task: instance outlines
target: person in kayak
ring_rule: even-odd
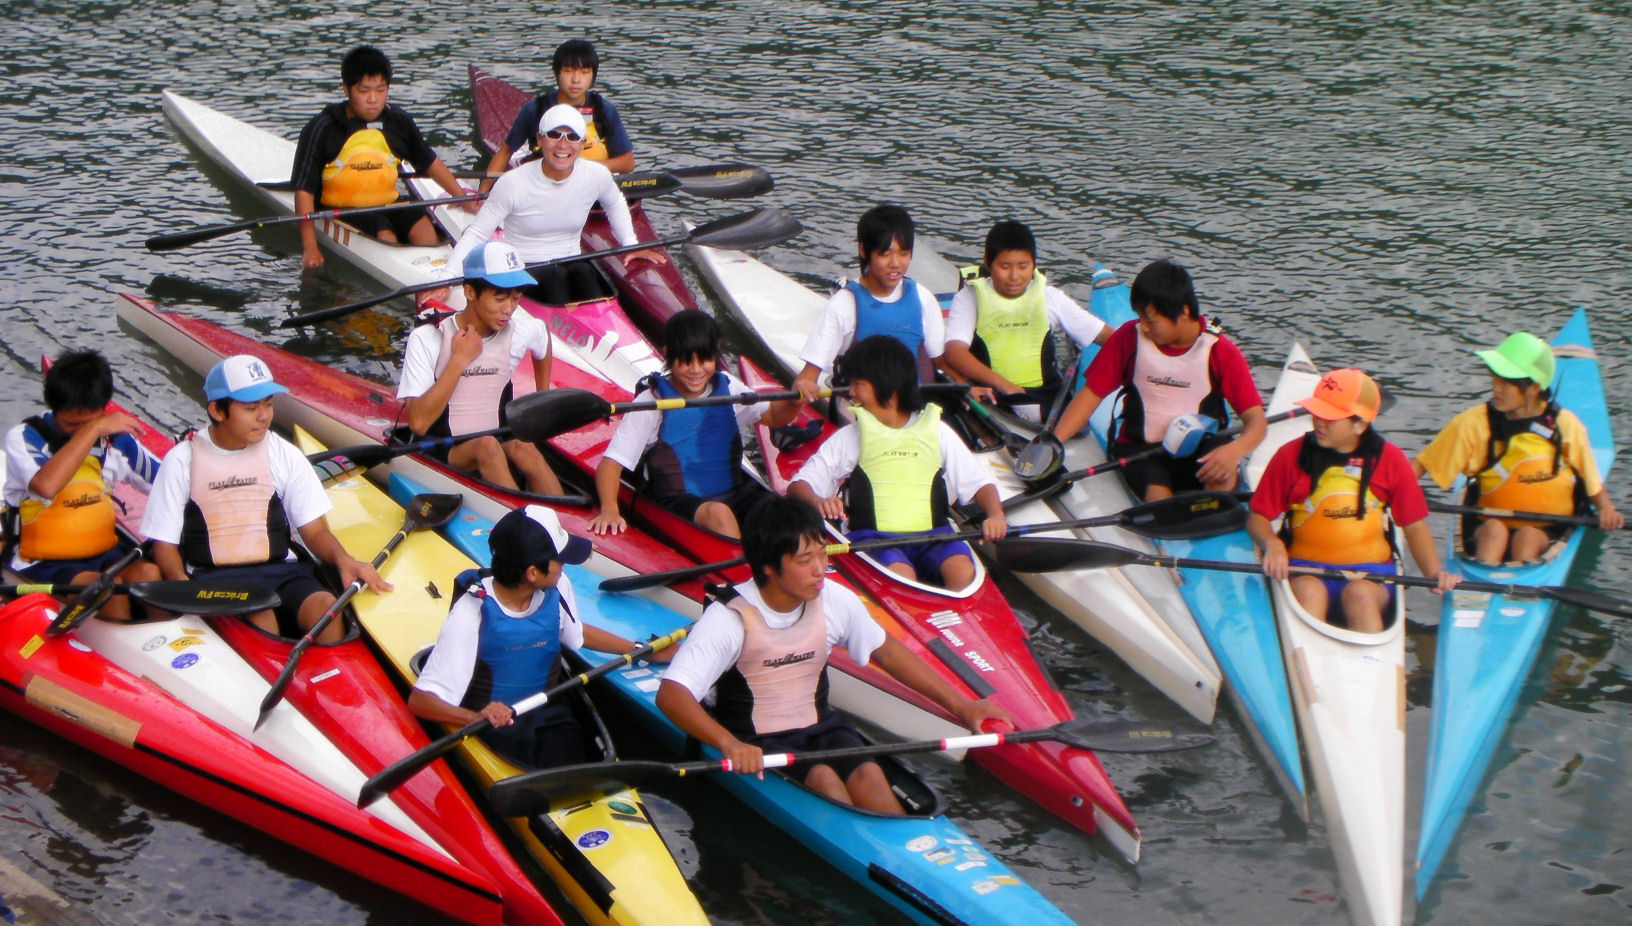
[[[848,518],[851,542],[923,532],[953,532],[948,524],[950,488],[960,504],[977,503],[985,513],[982,529],[986,541],[1003,537],[1008,530],[996,484],[972,453],[941,419],[940,408],[923,400],[912,355],[901,341],[888,335],[873,335],[858,342],[839,361],[835,376],[849,384],[856,420],[833,433],[799,470],[787,493],[817,508],[825,518]],[[957,589],[969,587],[977,576],[972,548],[961,540],[873,551],[872,556],[898,575]],[[848,502],[838,497],[841,484]]]
[[[773,428],[793,421],[802,405],[798,400],[786,400],[738,406],[715,406],[629,413],[623,417],[597,468],[595,482],[601,510],[589,525],[595,534],[620,533],[628,527],[618,505],[619,482],[626,471],[643,473],[640,490],[662,507],[723,536],[737,539],[745,512],[772,493],[743,472],[741,429],[761,423]],[[754,391],[720,367],[720,330],[714,318],[699,310],[685,309],[665,321],[661,339],[666,372],[644,378],[634,399],[697,399],[709,396],[750,394]]]
[[[1161,259],[1143,267],[1131,286],[1131,301],[1140,317],[1121,326],[1112,334],[1088,368],[1084,387],[1072,398],[1053,431],[1062,441],[1078,436],[1104,397],[1120,386],[1123,398],[1110,436],[1112,456],[1127,456],[1162,442],[1175,418],[1198,414],[1221,426],[1227,419],[1226,407],[1233,409],[1245,427],[1232,441],[1208,434],[1188,457],[1160,454],[1129,464],[1122,472],[1135,496],[1150,502],[1190,489],[1231,490],[1239,483],[1238,463],[1262,442],[1268,430],[1262,399],[1240,349],[1227,338],[1210,330],[1205,317],[1200,314],[1191,276],[1183,266]]]
[[[405,162],[437,183],[452,197],[467,193],[424,138],[413,119],[400,108],[387,102],[393,72],[389,59],[375,47],[364,45],[352,49],[342,58],[341,71],[344,100],[329,105],[307,123],[297,141],[291,177],[297,215],[316,210],[384,205],[398,201],[399,164]],[[346,222],[381,241],[429,246],[439,244],[441,237],[425,209],[404,209],[347,218]],[[324,260],[313,221],[299,222],[304,267],[322,267]],[[473,213],[478,205],[469,201],[462,206]]]
[[[1061,330],[1080,348],[1107,342],[1112,330],[1057,287],[1051,286],[1036,266],[1036,240],[1031,230],[1021,222],[1002,219],[989,230],[984,247],[985,276],[972,280],[954,296],[946,321],[946,361],[951,370],[972,383],[989,387],[999,394],[1033,393],[1047,407],[1061,387],[1061,375],[1056,363],[1053,330]]]
[[[136,440],[141,424],[129,415],[106,409],[113,396],[112,370],[104,357],[93,349],[61,352],[42,379],[46,413],[30,416],[7,433],[5,440],[6,472],[3,501],[14,521],[5,532],[14,542],[8,567],[29,582],[48,584],[86,584],[94,581],[126,556],[134,547],[117,533],[118,504],[111,489],[124,482],[147,494],[160,468],[160,461]],[[141,582],[162,578],[158,566],[140,557],[117,573],[116,582]],[[113,595],[97,613],[110,620],[130,620],[132,612],[128,595]]]
[[[510,705],[545,689],[564,678],[563,646],[618,654],[632,652],[636,643],[581,621],[572,583],[563,572],[563,564],[582,564],[593,551],[589,540],[567,533],[554,510],[533,504],[508,512],[490,531],[491,569],[468,570],[458,575],[448,616],[407,702],[411,712],[425,720],[462,726],[485,717],[493,726],[481,738],[502,757],[521,765],[537,768],[597,761],[601,756],[589,748],[590,734],[577,718],[570,699],[553,700],[518,717]],[[654,661],[667,661],[673,647],[647,657]]]
[[[595,46],[586,39],[571,39],[555,48],[551,66],[557,83],[556,89],[541,93],[520,108],[504,141],[495,152],[487,168],[489,173],[497,174],[539,155],[543,149],[536,142],[537,127],[544,112],[558,104],[574,106],[583,116],[587,127],[582,157],[604,164],[614,175],[634,171],[636,161],[632,144],[617,108],[601,93],[593,89],[601,62]],[[483,180],[481,188],[484,193],[492,187],[493,179]]]
[[[1335,567],[1350,573],[1398,574],[1388,523],[1390,517],[1399,525],[1414,560],[1425,575],[1436,579],[1441,594],[1457,585],[1460,576],[1443,570],[1429,525],[1426,499],[1403,451],[1372,427],[1380,409],[1380,392],[1370,376],[1357,369],[1340,369],[1324,375],[1311,397],[1295,403],[1310,412],[1314,428],[1301,439],[1287,443],[1272,458],[1252,496],[1247,530],[1261,551],[1264,573],[1275,581],[1289,578],[1289,566]],[[1299,604],[1312,615],[1366,634],[1383,631],[1396,588],[1366,579],[1328,579],[1316,576],[1290,575],[1291,589]],[[1278,535],[1271,523],[1285,516],[1285,526]]]
[[[763,774],[763,754],[861,746],[865,742],[848,720],[827,705],[827,662],[833,649],[843,646],[858,665],[873,664],[951,712],[972,731],[980,732],[988,721],[1013,726],[1007,713],[988,699],[970,700],[957,693],[902,644],[888,636],[853,591],[826,581],[827,560],[821,518],[813,507],[793,497],[773,497],[754,509],[744,524],[744,551],[753,579],[733,587],[707,606],[664,675],[655,701],[670,720],[691,736],[720,750],[738,773]],[[878,764],[864,758],[793,764],[788,772],[831,799],[878,813],[904,813]]]
[[[1491,373],[1491,399],[1456,415],[1412,463],[1418,478],[1427,473],[1441,488],[1449,488],[1458,474],[1468,478],[1466,504],[1573,516],[1589,503],[1596,509],[1600,526],[1606,530],[1620,529],[1626,522],[1612,503],[1595,461],[1585,426],[1573,412],[1559,407],[1552,397],[1556,360],[1550,345],[1531,333],[1517,331],[1493,349],[1476,351]],[[1465,521],[1465,542],[1477,562],[1494,565],[1507,561],[1523,562],[1538,559],[1553,541],[1567,534],[1569,527],[1519,519],[1491,517]]]
[[[849,281],[829,298],[799,355],[805,364],[792,385],[809,402],[819,397],[819,377],[832,369],[836,358],[862,339],[877,334],[888,334],[903,342],[914,356],[921,381],[933,381],[933,368],[945,351],[945,323],[934,293],[906,276],[914,245],[915,224],[905,209],[888,204],[872,207],[862,214],[857,225],[857,243],[861,275],[858,281]]]
[[[336,599],[318,577],[314,563],[298,558],[289,535],[296,530],[310,555],[336,568],[343,585],[360,579],[376,594],[392,590],[370,563],[354,558],[328,528],[325,516],[332,506],[310,462],[287,440],[271,432],[274,395],[289,391],[275,381],[263,361],[249,355],[232,355],[212,367],[204,382],[210,426],[177,443],[167,454],[154,481],[141,527],[152,542],[152,556],[166,580],[207,579],[243,582],[272,588],[282,599],[277,608],[247,615],[248,619],[267,632],[296,638],[313,625]],[[338,642],[343,635],[342,621],[334,621],[316,638],[319,643]]]
[[[503,424],[503,409],[512,396],[514,372],[530,354],[535,389],[548,389],[552,362],[551,336],[544,323],[526,312],[517,312],[521,292],[533,282],[515,251],[503,242],[486,242],[467,252],[463,261],[465,308],[457,312],[425,311],[407,341],[397,395],[402,400],[405,422],[415,435],[446,437],[493,429]],[[535,444],[525,441],[486,436],[458,443],[446,452],[446,462],[459,470],[476,473],[485,481],[510,490],[519,488],[510,466],[521,473],[532,493],[560,494],[561,484]]]
[[[456,266],[478,245],[490,239],[502,225],[505,240],[530,264],[580,254],[582,229],[592,207],[599,202],[620,245],[638,244],[629,208],[613,175],[603,164],[581,158],[588,131],[584,117],[574,105],[558,104],[547,109],[537,123],[536,140],[544,156],[535,164],[528,164],[500,176],[475,218],[461,235],[449,263]],[[590,261],[577,261],[538,269],[533,273],[537,286],[528,293],[548,305],[559,305],[611,296],[610,287]],[[666,263],[666,257],[650,248],[622,254],[624,263],[642,259]]]

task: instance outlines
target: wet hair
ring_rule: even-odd
[[[820,545],[825,539],[823,522],[817,509],[806,502],[793,497],[772,495],[761,501],[749,511],[742,525],[742,548],[757,587],[764,587],[771,580],[768,572],[780,572],[784,557],[798,553],[803,541],[807,538]]]
[[[666,369],[672,368],[675,363],[695,359],[705,360],[718,358],[720,346],[721,334],[718,324],[714,318],[705,312],[695,309],[687,309],[674,314],[664,324],[660,341]]]
[[[557,557],[552,546],[547,552],[542,549],[521,544],[492,546],[490,567],[493,578],[501,585],[514,587],[522,584],[528,567],[537,567],[541,573],[548,572],[551,563]]]
[[[860,251],[860,268],[865,271],[872,257],[878,253],[889,249],[894,242],[898,242],[903,249],[912,250],[914,243],[914,225],[910,216],[904,208],[888,204],[871,207],[858,219],[856,235]]]
[[[924,409],[925,401],[919,388],[919,374],[917,361],[910,349],[897,338],[881,334],[867,337],[851,347],[835,364],[834,383],[842,385],[863,379],[871,385],[879,402],[888,406],[893,398],[901,411],[911,414]]]
[[[107,361],[99,352],[92,350],[67,350],[58,355],[51,368],[44,376],[43,389],[45,404],[53,413],[68,411],[102,411],[112,398],[113,386],[111,370]]]
[[[558,76],[564,67],[587,67],[591,69],[594,76],[598,77],[599,57],[594,45],[586,39],[571,39],[561,44],[555,49],[552,59],[552,73]]]
[[[1025,251],[1035,262],[1036,256],[1036,242],[1032,231],[1023,223],[1013,220],[1001,220],[994,224],[986,237],[984,249],[984,259],[988,269],[1001,252],[1012,250]]]
[[[371,76],[382,76],[388,85],[391,81],[393,73],[390,61],[386,55],[374,46],[361,45],[349,50],[342,60],[341,72],[343,86],[351,87]]]
[[[1193,317],[1200,318],[1200,312],[1191,276],[1182,265],[1161,258],[1145,266],[1134,279],[1131,290],[1131,305],[1141,315],[1147,305],[1153,307],[1156,313],[1172,321],[1177,321],[1188,307]]]

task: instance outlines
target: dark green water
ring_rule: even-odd
[[[197,380],[114,326],[110,293],[135,290],[262,333],[294,301],[325,306],[378,288],[337,261],[303,280],[293,233],[240,236],[165,256],[142,250],[147,235],[241,216],[165,126],[157,94],[168,86],[289,136],[338,90],[337,55],[359,40],[383,45],[400,68],[392,99],[410,108],[450,164],[473,165],[464,65],[475,61],[528,86],[546,79],[549,48],[578,33],[602,43],[603,77],[649,166],[744,159],[767,167],[808,233],[764,257],[815,281],[848,263],[855,215],[881,199],[904,203],[943,251],[971,258],[993,218],[1019,217],[1036,228],[1050,277],[1080,291],[1095,258],[1126,273],[1161,255],[1191,266],[1205,307],[1229,323],[1267,387],[1289,343],[1301,340],[1322,365],[1364,365],[1402,398],[1385,427],[1408,450],[1420,447],[1450,412],[1478,401],[1486,382],[1469,350],[1520,327],[1550,334],[1578,304],[1590,306],[1616,423],[1628,420],[1632,229],[1632,10],[1627,3],[911,3],[652,2],[596,5],[260,3],[0,3],[0,242],[5,254],[0,409],[13,422],[36,401],[35,361],[63,345],[97,345],[116,360],[127,400],[169,428],[198,421]],[[1298,824],[1229,711],[1221,708],[1211,749],[1156,759],[1103,757],[1145,831],[1145,860],[1127,867],[974,771],[930,764],[961,824],[1079,921],[1344,923],[1324,829]],[[1632,787],[1624,770],[1632,734],[1632,627],[1567,609],[1533,672],[1493,775],[1417,921],[1508,923],[1627,921],[1632,900]],[[0,857],[110,922],[401,922],[424,914],[7,716],[0,720]],[[705,906],[722,922],[863,921],[883,915],[852,888],[700,785],[664,792],[693,820],[686,844]],[[1174,721],[1178,711],[1081,633],[1023,598],[1043,660],[1084,712]],[[1430,690],[1436,604],[1412,599],[1407,843],[1414,845]],[[368,375],[389,376],[396,361],[384,336],[325,332],[298,348]],[[1576,578],[1632,592],[1625,538],[1590,545]],[[648,206],[661,233],[676,231],[681,216],[724,215],[739,206],[675,198]]]

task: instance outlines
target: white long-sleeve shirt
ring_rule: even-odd
[[[505,173],[495,183],[480,212],[461,235],[450,260],[450,267],[461,268],[466,255],[476,246],[490,239],[496,228],[504,227],[504,240],[513,247],[526,264],[579,254],[582,229],[593,205],[599,202],[608,217],[615,239],[624,246],[638,243],[627,204],[612,173],[599,163],[579,159],[567,179],[557,181],[546,177],[538,164],[529,164]]]

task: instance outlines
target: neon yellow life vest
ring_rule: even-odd
[[[334,160],[323,168],[322,201],[325,206],[340,208],[352,208],[383,205],[398,201],[398,166],[402,161],[393,155],[383,133],[379,129],[368,128],[353,133],[345,142]]]
[[[860,448],[856,472],[864,477],[862,493],[856,492],[856,477],[852,474],[851,525],[895,534],[928,531],[945,519],[937,517],[937,509],[946,509],[946,491],[941,477],[940,426],[940,407],[932,404],[919,413],[916,423],[902,428],[889,427],[862,408],[855,409]]]
[[[1045,381],[1042,362],[1049,331],[1045,300],[1046,279],[1041,272],[1036,272],[1025,290],[1018,298],[1010,299],[999,295],[989,278],[980,278],[970,283],[976,297],[977,315],[975,331],[985,347],[989,368],[1023,389],[1042,386]]]

